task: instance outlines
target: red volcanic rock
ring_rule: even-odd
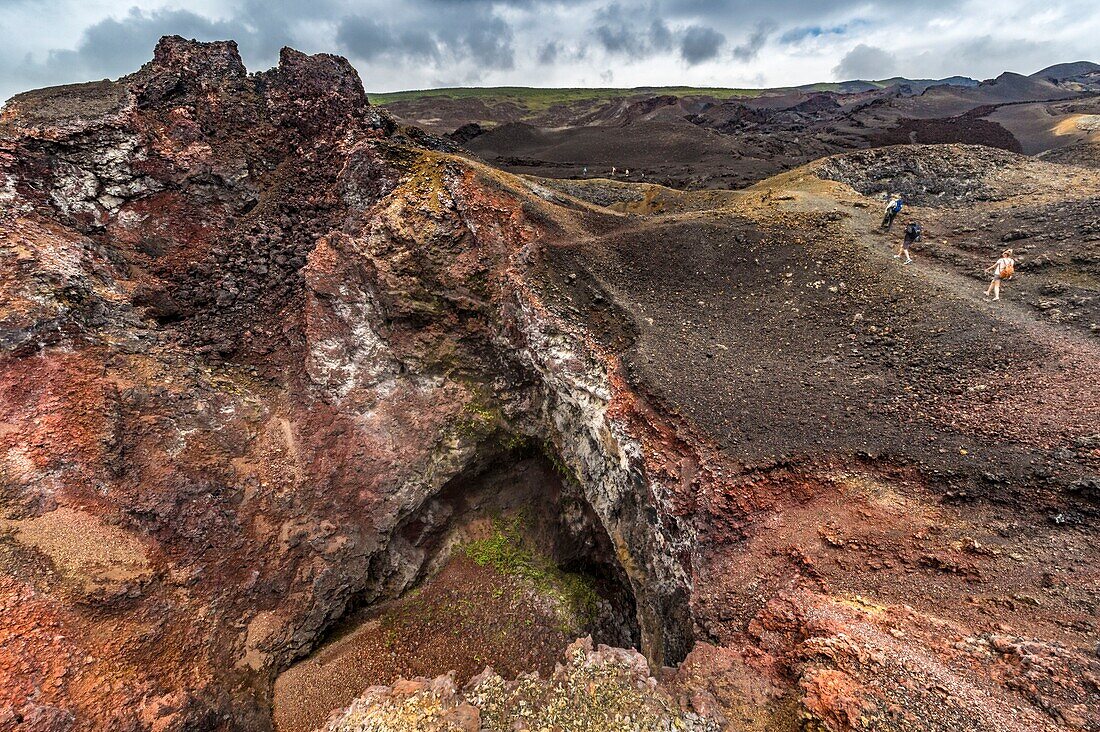
[[[739,718],[750,728],[786,728],[783,721],[791,712],[787,696],[792,678],[798,694],[797,716],[806,728],[835,730],[908,729],[1028,730],[1089,727],[1096,722],[1096,660],[1052,643],[974,635],[969,629],[902,607],[877,606],[860,599],[846,600],[799,592],[775,598],[750,624],[749,633],[730,649],[699,644],[671,681],[672,686],[695,690],[691,702],[719,713],[732,723]],[[1017,691],[1033,694],[1036,704],[1021,707],[1014,697]],[[1019,648],[1027,648],[1028,662],[1013,664],[1009,659]]]
[[[558,229],[553,211],[530,208],[525,184],[422,148],[447,146],[417,133],[408,138],[368,104],[355,72],[343,59],[284,51],[279,68],[249,77],[231,43],[202,44],[166,37],[149,65],[117,82],[29,93],[13,99],[4,116],[2,187],[7,198],[0,225],[6,252],[2,409],[11,426],[0,435],[5,453],[5,605],[29,609],[26,597],[39,597],[37,614],[6,613],[2,622],[8,675],[0,699],[10,718],[78,728],[262,728],[269,725],[273,674],[312,647],[348,606],[399,595],[419,578],[450,516],[437,499],[509,455],[502,429],[556,439],[535,403],[545,400],[535,367],[500,346],[527,337],[526,310],[538,304],[508,273],[512,256],[539,234]],[[621,538],[634,575],[669,574],[641,594],[652,607],[645,632],[652,652],[664,653],[660,606],[680,582],[667,559],[645,559],[652,532]],[[119,547],[129,547],[141,581],[110,577],[113,595],[91,597],[83,589],[117,564]],[[627,479],[627,467],[570,449],[563,454],[608,486]],[[76,515],[102,543],[76,543],[70,532],[34,532],[42,520],[73,522]],[[630,496],[620,492],[592,498],[608,521],[641,507],[615,508]],[[82,648],[38,637],[45,616],[59,628],[56,638],[84,639]],[[590,429],[605,429],[596,401]],[[580,414],[557,416],[562,429]]]
[[[279,66],[262,76],[266,104],[275,125],[295,127],[304,139],[312,138],[322,132],[332,134],[362,121],[368,112],[368,102],[357,72],[345,58],[324,54],[309,56],[289,48],[281,50]]]

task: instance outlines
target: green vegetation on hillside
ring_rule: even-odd
[[[750,98],[762,95],[796,91],[810,92],[819,91],[851,91],[857,88],[882,88],[901,83],[926,83],[927,80],[909,80],[899,77],[875,81],[824,82],[793,87],[761,88],[721,88],[681,86],[618,88],[578,88],[502,87],[456,87],[367,94],[372,103],[382,106],[398,102],[416,101],[430,98],[463,99],[476,99],[490,103],[512,102],[534,111],[546,109],[555,105],[591,101],[599,101],[636,96],[673,95],[678,97],[697,96],[709,96],[717,99]]]
[[[597,88],[480,87],[430,89],[383,93],[367,93],[371,103],[381,106],[402,101],[412,101],[436,97],[452,99],[480,99],[486,101],[500,102],[511,101],[531,109],[544,109],[560,104],[588,101],[595,101],[639,95],[662,95],[687,96],[704,95],[722,99],[738,97],[755,97],[767,90],[759,89],[707,88],[680,86],[675,87]]]

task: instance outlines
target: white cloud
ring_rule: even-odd
[[[833,70],[836,77],[842,79],[884,79],[892,77],[897,70],[898,62],[895,55],[880,48],[860,43],[845,55]]]

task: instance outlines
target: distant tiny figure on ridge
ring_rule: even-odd
[[[922,240],[923,232],[921,224],[915,221],[909,221],[905,230],[903,239],[898,251],[899,252],[893,256],[900,259],[903,253],[906,259],[905,264],[910,264],[913,260],[910,253],[911,244]]]
[[[897,196],[891,196],[886,206],[882,223],[882,229],[886,231],[890,229],[896,216],[900,213],[903,207],[903,202],[901,198]]]
[[[984,270],[987,273],[992,271],[993,278],[986,292],[986,298],[992,296],[992,300],[996,301],[1000,299],[999,291],[1002,279],[1011,279],[1014,273],[1015,262],[1012,249],[1007,249],[1002,252],[1001,257],[992,265]]]

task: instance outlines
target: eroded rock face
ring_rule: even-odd
[[[858,193],[806,171],[737,199],[673,201],[684,213],[654,222],[624,216],[447,152],[449,143],[399,126],[370,105],[346,60],[285,50],[276,70],[248,75],[233,44],[164,39],[144,68],[118,81],[45,90],[15,97],[0,119],[0,512],[0,724],[31,729],[269,729],[273,677],[315,647],[346,610],[402,595],[438,564],[460,492],[523,445],[550,461],[583,509],[560,507],[561,532],[596,535],[633,595],[642,653],[654,667],[689,661],[678,673],[660,673],[662,719],[748,720],[764,729],[856,729],[872,718],[884,729],[957,729],[968,718],[985,730],[1091,725],[1098,706],[1091,662],[1075,648],[1095,627],[1087,589],[1094,542],[1082,524],[1096,514],[1082,486],[1092,479],[1097,454],[1078,434],[1098,405],[1077,399],[1060,419],[1030,419],[1045,399],[1096,373],[1090,345],[1015,323],[1008,331],[964,302],[933,309],[915,287],[879,264],[853,233],[869,206]],[[1028,406],[997,431],[974,423],[977,381],[1005,343],[1034,362]],[[832,177],[880,186],[885,167],[843,160]],[[964,363],[939,358],[945,334],[963,333]],[[942,684],[938,697],[907,693],[906,672]],[[894,378],[899,362],[918,369],[915,393]],[[950,627],[967,649],[945,648],[931,629]],[[951,156],[938,152],[912,167],[921,176]],[[1015,728],[993,708],[1024,705]],[[643,656],[598,651],[636,670]],[[1066,684],[1059,667],[1081,670],[1082,681]],[[904,435],[886,428],[902,419],[917,425]],[[923,714],[949,699],[952,715]],[[881,595],[882,614],[857,598]],[[1019,441],[1028,422],[1043,440]],[[1043,511],[1077,522],[1043,524]],[[1030,585],[1051,589],[1032,606]],[[868,303],[889,301],[881,319]]]
[[[956,623],[918,613],[912,607],[878,605],[863,597],[840,601],[817,593],[797,592],[778,595],[749,625],[741,649],[700,644],[685,661],[672,685],[687,689],[696,708],[732,722],[739,717],[749,729],[786,729],[792,714],[803,729],[1015,729],[1024,730],[1089,729],[1096,725],[1096,657],[1038,640],[975,632]],[[1002,684],[1022,691],[1032,703],[1017,707],[1005,703]],[[790,706],[790,677],[795,678],[797,705]]]
[[[274,673],[311,648],[349,605],[398,595],[418,580],[431,558],[405,528],[454,479],[491,461],[505,439],[533,439],[559,454],[606,528],[643,606],[646,647],[656,660],[686,653],[691,628],[679,629],[690,581],[684,560],[660,550],[659,527],[642,515],[667,516],[668,506],[650,487],[636,439],[607,414],[616,394],[606,358],[562,331],[510,269],[524,246],[561,226],[550,206],[531,211],[523,183],[429,151],[368,105],[354,70],[343,59],[284,51],[278,69],[248,76],[232,43],[201,44],[166,37],[144,69],[118,82],[24,94],[5,109],[3,151],[6,293],[3,411],[13,428],[5,433],[5,606],[6,646],[2,702],[15,718],[30,719],[52,704],[56,728],[262,728],[269,724],[268,694]],[[106,597],[88,595],[95,569],[122,551],[105,540],[101,555],[67,563],[61,558],[92,547],[43,545],[35,528],[77,512],[103,524],[102,532],[141,557],[133,579]],[[35,628],[63,628],[46,637]]]

